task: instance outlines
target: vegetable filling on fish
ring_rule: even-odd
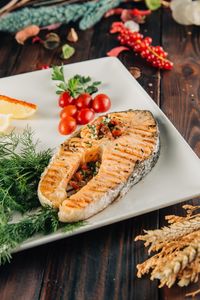
[[[96,176],[99,170],[101,164],[99,160],[95,161],[91,161],[84,164],[80,166],[76,173],[73,176],[69,182],[69,183],[67,187],[67,195],[70,196],[74,194],[89,182],[92,178],[92,177]]]

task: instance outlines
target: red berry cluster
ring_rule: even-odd
[[[136,52],[140,53],[141,57],[145,58],[152,66],[162,69],[170,70],[173,66],[173,63],[167,59],[166,58],[168,54],[169,53],[165,52],[161,46],[153,46],[151,45],[152,41],[152,37],[145,37],[145,39],[141,33],[131,31],[130,29],[125,27],[123,23],[119,22],[113,22],[112,27],[110,33],[114,33],[118,32],[119,34],[118,39],[122,45],[127,45],[133,49]]]

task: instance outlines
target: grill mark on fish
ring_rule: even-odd
[[[147,132],[143,130],[138,131],[140,130],[130,129],[128,129],[127,132],[132,134],[137,137],[138,136],[141,140],[141,138],[152,137],[154,133],[150,132]]]
[[[145,126],[135,127],[132,129],[136,132],[138,131],[142,133],[151,134],[156,132],[156,126],[154,125],[148,125],[150,126]]]
[[[118,173],[117,172],[105,171],[105,175],[108,175],[110,177],[116,177],[116,176],[120,177],[121,181],[125,181],[127,178],[128,177],[126,173],[126,176],[124,173],[123,175],[120,169]]]
[[[105,192],[106,191],[108,190],[104,188],[105,189],[101,189],[101,187],[98,187],[98,189],[95,187],[91,186],[90,189],[91,191],[104,194]]]
[[[106,190],[112,188],[113,186],[113,182],[109,182],[103,178],[94,178],[94,180],[95,184],[99,187],[101,187],[101,186],[106,188]]]
[[[115,151],[117,152],[113,152],[112,155],[113,157],[120,160],[121,159],[123,159],[123,164],[126,160],[129,164],[130,162],[134,163],[138,160],[136,159],[142,159],[142,156],[138,155],[139,154],[134,154],[133,156],[129,156],[129,157],[122,154],[124,153],[122,153],[118,151],[119,152]]]
[[[108,178],[102,178],[98,177],[99,185],[102,185],[109,189],[110,188],[112,188],[115,183],[116,185],[116,181],[114,181],[111,179],[109,183],[107,179]]]
[[[110,176],[105,177],[104,179],[103,177],[105,174],[105,172],[101,172],[103,173],[97,174],[99,175],[98,178],[102,184],[103,184],[109,188],[110,186],[111,185],[120,183],[120,179],[115,177]],[[109,177],[109,181],[108,183],[108,178]],[[101,179],[100,177],[101,175]]]
[[[123,152],[131,155],[134,155],[135,151],[134,153],[135,148],[131,147],[133,148],[124,147],[126,148],[123,148]],[[143,153],[141,154],[147,154],[145,155],[150,154],[148,153],[150,152],[145,149],[139,149],[137,150],[141,153],[139,154]]]
[[[108,157],[109,161],[111,161],[115,163],[119,163],[125,167],[130,165],[130,161],[126,160],[123,160],[123,162],[121,161],[119,156],[115,156],[113,155],[110,157]]]
[[[120,147],[114,150],[113,154],[118,154],[120,156],[130,158],[130,157],[132,158],[136,156],[136,157],[143,158],[145,154],[148,155],[152,151],[148,148],[149,149],[141,149],[142,146],[140,147],[136,145],[137,146],[135,146],[128,149],[125,147],[120,148]],[[132,150],[130,151],[129,149],[130,149]]]

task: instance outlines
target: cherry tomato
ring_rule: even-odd
[[[93,108],[95,112],[105,112],[109,110],[111,106],[111,101],[109,97],[105,94],[100,94],[96,95],[92,103],[92,108]]]
[[[76,117],[78,123],[82,125],[86,124],[93,120],[95,115],[93,110],[92,110],[88,108],[83,108],[85,109],[80,109],[82,110],[78,111],[77,115],[77,119]]]
[[[79,170],[75,175],[76,178],[78,182],[82,181],[83,179],[83,175]]]
[[[118,137],[122,135],[122,133],[121,129],[114,129],[112,130],[112,134],[114,137]]]
[[[89,108],[91,103],[92,99],[91,95],[87,93],[84,93],[80,95],[79,96],[76,100],[75,103],[78,109]]]
[[[73,117],[69,116],[66,117],[62,119],[61,120],[59,124],[59,128],[58,126],[59,131],[62,135],[66,135],[70,134],[76,129],[77,125],[76,121]]]
[[[59,97],[59,105],[62,109],[63,108],[68,105],[71,104],[73,104],[74,100],[68,91],[65,91],[61,93]]]
[[[83,170],[88,170],[88,168],[87,164],[83,164],[82,167]]]
[[[76,106],[74,105],[69,105],[65,107],[61,110],[60,115],[60,116],[62,119],[68,117],[66,116],[70,116],[75,117],[77,113],[77,111],[78,111]]]
[[[69,183],[73,189],[78,190],[80,187],[76,181],[71,180]]]

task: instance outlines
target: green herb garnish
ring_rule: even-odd
[[[91,133],[91,138],[97,138],[97,129],[95,125],[88,124],[87,127],[90,129]]]
[[[29,128],[28,128],[20,135],[13,132],[9,135],[0,137],[0,225],[11,217],[14,210],[23,213],[38,206],[37,187],[41,174],[46,166],[47,166],[51,157],[52,151],[48,149],[44,151],[37,151],[38,141],[33,142],[32,136],[33,134]]]
[[[36,233],[48,233],[55,232],[57,229],[62,228],[66,231],[70,231],[83,225],[83,222],[68,224],[59,222],[56,211],[51,208],[42,208],[38,199],[37,192],[38,183],[42,172],[48,164],[53,152],[49,149],[42,151],[37,151],[38,141],[34,142],[33,139],[33,132],[28,128],[21,134],[17,134],[13,132],[9,135],[3,136],[0,137],[0,265],[10,260],[12,250],[27,239],[31,237]],[[13,221],[16,212],[19,212],[23,214],[28,211],[29,215],[20,219],[17,223]],[[32,209],[38,209],[34,212]]]
[[[92,142],[88,141],[85,141],[85,143],[88,147],[92,147],[93,143],[92,145]]]
[[[65,224],[58,221],[57,215],[57,211],[53,209],[48,207],[49,208],[42,208],[38,211],[33,214],[28,216],[24,218],[20,221],[16,223],[9,223],[5,224],[0,227],[0,265],[10,261],[11,255],[12,250],[18,246],[23,242],[37,233],[47,234],[55,232],[61,228],[65,232],[70,232],[78,228],[84,224],[84,222],[80,222],[69,224]]]
[[[105,116],[102,121],[103,124],[108,125],[110,123],[111,119],[110,117],[106,116]]]
[[[98,91],[98,86],[102,83],[98,81],[92,82],[92,81],[91,77],[87,77],[79,75],[78,74],[68,80],[66,80],[64,75],[63,66],[59,67],[60,66],[54,66],[52,72],[52,80],[59,81],[57,85],[57,89],[56,94],[60,94],[65,91],[68,91],[73,98],[75,98],[81,94],[83,93],[87,93],[92,94]]]

